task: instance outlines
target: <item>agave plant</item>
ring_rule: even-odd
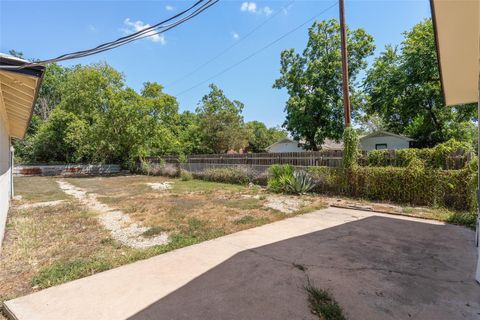
[[[312,190],[315,186],[315,182],[307,172],[303,171],[295,171],[291,177],[285,180],[285,185],[288,192],[298,194],[304,194]]]

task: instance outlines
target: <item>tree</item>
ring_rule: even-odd
[[[247,145],[247,133],[243,125],[243,118],[241,114],[244,106],[241,102],[236,100],[232,101],[225,96],[222,90],[212,83],[210,86],[210,93],[204,96],[196,110],[198,117],[198,124],[204,146],[209,152],[218,153],[223,153],[232,150],[237,150],[243,148]]]
[[[340,33],[339,23],[334,19],[326,21],[316,22],[309,29],[309,38],[306,48],[300,56],[294,49],[284,50],[281,54],[281,77],[275,81],[273,87],[278,89],[286,88],[289,96],[285,109],[287,114],[284,126],[292,135],[295,140],[305,140],[306,149],[318,150],[326,138],[337,140],[341,139],[343,130],[343,108]],[[356,77],[367,65],[366,58],[372,54],[374,50],[373,38],[362,29],[351,30],[347,29],[347,39],[349,58],[349,72],[352,107],[356,108],[359,100],[356,90]]]
[[[61,101],[61,88],[66,79],[69,69],[62,67],[55,63],[47,65],[42,83],[36,103],[34,107],[34,114],[39,116],[43,120],[47,120],[50,113]]]
[[[23,160],[41,162],[83,162],[100,163],[104,162],[117,163],[129,166],[136,162],[140,156],[179,153],[180,144],[178,140],[178,104],[175,98],[162,92],[162,87],[155,83],[146,83],[141,94],[125,86],[122,74],[106,64],[96,64],[88,66],[76,66],[67,72],[58,92],[58,104],[49,115],[47,120],[40,123],[27,139],[21,154]]]
[[[265,152],[267,147],[281,139],[287,137],[287,133],[283,130],[276,128],[267,128],[265,124],[261,122],[257,121],[252,121],[245,124],[246,129],[248,132],[248,150],[251,152]]]
[[[202,134],[199,127],[199,120],[197,114],[189,111],[186,111],[180,114],[179,129],[179,139],[181,146],[180,148],[182,153],[186,155],[193,154],[197,154],[208,153],[209,151],[203,144]]]
[[[443,102],[436,53],[432,23],[429,19],[415,25],[412,29],[404,33],[404,40],[399,48],[387,45],[384,52],[374,61],[372,68],[368,71],[365,83],[365,91],[368,97],[365,110],[368,115],[381,117],[383,123],[388,131],[409,136],[416,140],[418,146],[427,147],[454,138],[471,136],[472,120],[475,115],[475,105],[469,105],[456,108],[446,107]]]

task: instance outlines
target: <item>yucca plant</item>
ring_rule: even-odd
[[[311,176],[307,172],[303,171],[295,171],[291,177],[287,179],[285,179],[285,183],[286,191],[290,193],[299,194],[304,194],[310,191],[315,187],[315,183]]]

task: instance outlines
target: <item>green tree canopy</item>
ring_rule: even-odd
[[[399,47],[387,46],[384,51],[374,62],[372,68],[368,71],[365,86],[365,91],[368,97],[365,109],[367,115],[378,115],[386,129],[392,132],[409,136],[415,139],[419,146],[432,146],[438,143],[446,141],[452,138],[462,139],[471,136],[475,129],[472,120],[475,114],[475,105],[469,105],[456,108],[446,107],[442,98],[432,23],[430,19],[417,24],[410,30],[404,33],[404,40]]]
[[[265,152],[267,147],[281,139],[287,137],[287,132],[283,130],[276,128],[267,128],[265,124],[261,122],[257,121],[246,122],[245,126],[248,133],[248,150],[251,152]]]
[[[98,163],[105,162],[120,163],[126,165],[132,164],[140,157],[148,155],[176,154],[180,145],[177,137],[178,131],[178,104],[175,98],[162,92],[162,87],[155,83],[146,83],[140,95],[124,85],[124,76],[108,65],[103,63],[86,66],[77,66],[65,73],[59,89],[55,84],[55,92],[58,92],[58,102],[46,121],[37,124],[38,130],[28,137],[21,154],[27,161],[44,162],[91,162]]]
[[[287,115],[284,126],[296,140],[305,140],[305,147],[317,151],[326,138],[337,140],[341,139],[343,130],[343,106],[340,37],[340,27],[336,19],[326,21],[316,22],[309,29],[309,39],[306,47],[302,54],[295,53],[295,49],[285,50],[281,53],[281,77],[275,81],[273,87],[278,89],[285,88],[290,95],[285,108]],[[351,96],[353,109],[359,106],[356,78],[359,72],[365,69],[367,65],[366,58],[372,54],[374,50],[373,38],[362,29],[347,30],[347,40],[349,57],[349,71]]]
[[[244,129],[243,118],[241,114],[244,106],[241,102],[236,100],[232,101],[227,98],[222,90],[215,85],[211,83],[209,93],[203,97],[196,111],[198,115],[198,122],[199,130],[202,136],[203,144],[208,151],[215,153],[223,153],[232,150],[237,150],[246,147],[248,138],[246,130]]]

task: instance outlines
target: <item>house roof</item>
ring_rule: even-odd
[[[45,68],[41,66],[32,67],[17,69],[0,69],[0,116],[6,119],[8,133],[10,137],[22,139],[25,134],[33,112],[33,107],[36,101],[43,76]],[[0,53],[0,65],[9,66],[21,66],[29,62],[28,61],[5,54]]]
[[[479,1],[464,0],[430,0],[435,39],[437,50],[437,60],[438,60],[443,93],[446,106],[478,102],[478,94],[479,56],[480,51],[478,42],[480,31],[480,5]]]
[[[408,141],[414,141],[414,139],[401,135],[395,134],[390,132],[379,130],[366,135],[360,137],[359,140],[362,140],[368,138],[386,136],[390,136],[402,139]]]
[[[337,141],[329,139],[325,139],[325,140],[321,147],[325,150],[342,150],[344,146],[342,141]]]
[[[299,143],[298,141],[291,139],[287,137],[286,138],[282,138],[282,139],[272,144],[265,149],[267,150],[274,146],[274,145],[287,143],[291,143],[296,142],[294,143]]]

